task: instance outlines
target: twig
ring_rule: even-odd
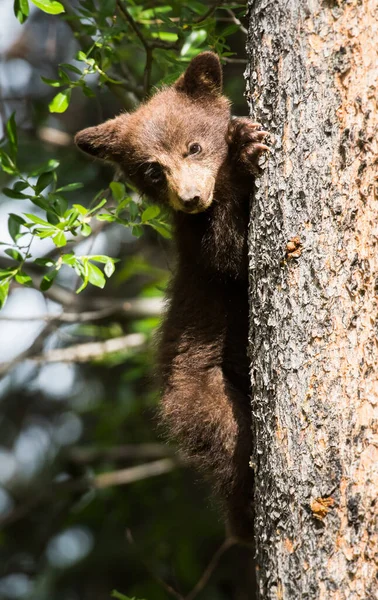
[[[224,3],[224,0],[220,0],[220,1],[213,3],[213,5],[209,7],[209,8],[204,14],[197,17],[193,20],[194,23],[198,24],[204,21],[208,18],[214,13],[216,9]]]
[[[226,12],[231,18],[234,23],[239,26],[240,30],[246,35],[248,35],[248,33],[247,29],[243,26],[241,22],[236,16],[234,12],[230,9],[226,9]]]
[[[122,16],[134,32],[140,41],[146,53],[146,60],[143,78],[144,95],[147,96],[151,86],[151,74],[153,58],[153,50],[157,48],[168,49],[178,49],[179,45],[179,41],[169,42],[159,39],[154,39],[150,40],[146,39],[137,23],[133,18],[121,0],[117,0],[117,6]]]
[[[140,551],[131,533],[130,528],[126,532],[126,536],[129,543],[135,546],[138,556],[145,568],[153,579],[159,583],[170,595],[178,600],[194,600],[197,596],[205,587],[216,568],[221,558],[226,551],[235,545],[239,543],[238,539],[233,537],[227,538],[216,551],[200,578],[190,593],[184,596],[181,594],[164,580],[158,576],[146,561],[143,554]]]
[[[166,458],[152,462],[124,469],[101,474],[96,476],[94,479],[94,486],[99,489],[107,487],[130,484],[130,483],[141,480],[160,475],[171,471],[179,466],[179,461],[171,458]]]
[[[14,367],[21,362],[30,358],[35,354],[39,353],[43,347],[43,344],[45,340],[50,334],[54,327],[52,323],[48,323],[42,330],[29,348],[17,356],[9,362],[0,364],[0,377],[4,375],[8,372]]]
[[[25,316],[2,316],[0,312],[0,321],[13,322],[43,322],[59,324],[60,323],[79,323],[96,321],[114,315],[119,315],[126,314],[130,318],[156,317],[160,315],[164,304],[160,298],[138,298],[127,300],[123,300],[116,302],[104,299],[96,299],[92,298],[87,301],[97,310],[70,312],[63,312],[56,314],[51,314],[37,315],[29,317]],[[78,304],[77,299],[77,295],[73,294],[68,290],[59,286],[59,289],[54,293],[49,294],[45,291],[45,296],[61,304],[72,307],[74,303]]]
[[[124,351],[143,347],[146,342],[146,335],[139,333],[135,333],[99,342],[91,342],[70,346],[66,348],[58,348],[50,350],[42,354],[35,356],[30,356],[29,359],[39,364],[58,362],[71,363],[79,363],[88,362],[94,359],[98,359],[115,352]]]
[[[129,543],[135,547],[137,555],[139,559],[147,571],[154,580],[170,595],[178,600],[185,600],[185,598],[176,590],[160,577],[159,577],[146,561],[144,555],[140,550],[135,541],[133,537],[130,529],[126,529],[126,538]]]
[[[248,60],[246,59],[227,57],[222,57],[222,61],[226,62],[224,63],[237,64],[241,64],[246,65],[248,64]]]
[[[114,461],[135,459],[139,459],[177,457],[177,454],[168,446],[156,443],[143,443],[139,444],[128,444],[106,448],[88,446],[86,447],[75,446],[68,449],[66,456],[71,461],[78,464],[90,464],[101,460],[108,461]],[[180,461],[185,460],[179,457]]]
[[[211,576],[216,568],[218,564],[220,559],[227,550],[238,543],[237,538],[230,537],[225,540],[215,553],[209,563],[198,582],[194,587],[192,591],[183,599],[186,600],[194,600],[196,597],[203,589],[208,582]]]
[[[117,5],[120,12],[124,18],[128,23],[140,41],[144,48],[146,53],[146,60],[144,72],[143,77],[143,87],[145,97],[148,93],[150,88],[151,73],[152,67],[152,50],[150,46],[145,38],[134,20],[121,1],[122,0],[117,0]]]
[[[133,349],[140,349],[144,347],[146,342],[146,337],[144,334],[136,333],[110,339],[100,342],[92,342],[74,345],[64,348],[58,348],[46,351],[45,353],[39,354],[44,340],[51,332],[52,322],[49,322],[39,335],[34,343],[25,351],[10,361],[0,364],[0,376],[6,374],[18,364],[25,360],[30,360],[40,365],[42,364],[58,362],[69,363],[82,363],[101,358],[109,354],[122,351],[124,352]]]
[[[122,470],[98,475],[93,478],[84,477],[76,479],[70,479],[60,482],[55,482],[33,497],[26,502],[17,506],[9,513],[0,518],[0,527],[3,527],[21,519],[27,515],[38,506],[46,501],[50,502],[63,494],[71,494],[77,492],[85,492],[91,488],[100,489],[114,485],[124,485],[128,484],[171,471],[181,465],[180,460],[167,459],[157,461]]]
[[[119,9],[123,16],[132,28],[146,50],[149,48],[147,41],[144,37],[140,30],[135,21],[127,10],[124,6],[121,0],[117,0],[117,5]]]

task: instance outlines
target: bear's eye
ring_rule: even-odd
[[[164,172],[162,167],[159,163],[155,162],[150,162],[152,163],[149,163],[144,172],[145,177],[149,179],[152,183],[160,183],[163,181],[164,177]]]
[[[202,148],[200,144],[196,143],[191,143],[189,146],[188,151],[190,155],[194,155],[199,154],[202,150]]]

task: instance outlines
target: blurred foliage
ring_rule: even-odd
[[[81,46],[71,63],[61,63],[58,67],[58,77],[53,79],[42,76],[42,81],[53,88],[64,88],[53,97],[48,106],[51,113],[63,113],[68,109],[74,88],[91,98],[105,85],[129,104],[124,94],[131,91],[136,103],[150,93],[152,83],[169,83],[175,80],[192,57],[205,48],[211,48],[224,58],[233,56],[226,39],[240,29],[235,15],[234,22],[225,27],[218,28],[214,9],[231,11],[244,5],[217,2],[208,8],[197,0],[150,6],[146,3],[130,2],[128,6],[121,0],[98,1],[82,0],[74,13],[70,5],[51,0],[31,0],[40,10],[67,20]],[[97,220],[121,224],[132,229],[133,235],[140,236],[145,225],[151,226],[164,237],[169,238],[170,232],[166,217],[157,206],[145,208],[144,203],[136,202],[123,184],[114,181],[111,189],[115,205],[103,198],[103,190],[98,193],[90,210],[77,203],[70,205],[64,194],[82,188],[82,182],[73,182],[59,187],[57,181],[58,160],[50,159],[42,165],[17,165],[18,148],[16,124],[13,114],[6,124],[7,144],[0,148],[0,168],[13,179],[12,187],[5,187],[2,193],[14,200],[29,200],[44,214],[9,215],[8,230],[14,244],[4,251],[17,263],[0,270],[0,308],[5,303],[11,282],[15,280],[19,285],[33,285],[32,277],[24,273],[23,266],[32,257],[31,246],[35,237],[42,239],[51,238],[57,248],[66,247],[69,236],[74,238],[79,235],[90,237],[92,233],[91,222]],[[108,257],[77,256],[63,253],[56,258],[50,256],[45,265],[39,258],[37,264],[48,269],[40,284],[41,291],[52,285],[61,267],[66,266],[73,268],[82,282],[77,291],[82,291],[89,283],[101,288],[105,286],[105,276],[94,262],[105,263],[105,274],[108,278],[114,272],[114,261]],[[25,23],[29,14],[29,0],[14,0],[14,13],[21,23]],[[144,71],[140,69],[142,61],[133,62],[131,54],[141,50],[145,55]]]
[[[0,336],[5,358],[0,368],[0,597],[40,600],[104,600],[113,597],[123,600],[165,600],[170,597],[185,598],[195,585],[224,538],[222,519],[208,489],[176,454],[174,448],[163,445],[156,418],[157,393],[153,371],[153,333],[158,326],[162,300],[172,266],[169,216],[143,198],[128,184],[112,179],[111,169],[80,154],[73,146],[72,135],[81,128],[97,124],[123,110],[132,110],[158,86],[175,81],[192,57],[207,48],[218,52],[224,61],[226,90],[241,111],[244,62],[243,4],[193,0],[172,2],[128,0],[15,0],[13,18],[22,24],[18,38],[4,53],[0,65],[9,79],[9,86],[1,91],[0,114],[4,135],[0,144],[0,224],[7,210],[7,230],[1,229],[0,262],[0,305],[10,296],[0,315]],[[244,575],[245,551],[232,547],[219,561],[192,598],[218,600],[250,598]],[[23,88],[15,85],[20,61],[31,75]]]

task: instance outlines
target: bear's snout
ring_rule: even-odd
[[[173,209],[192,214],[201,212],[207,209],[210,205],[212,201],[215,182],[215,178],[211,174],[204,172],[198,165],[196,168],[192,168],[186,172],[182,169],[177,177],[168,177],[168,196],[170,205]]]

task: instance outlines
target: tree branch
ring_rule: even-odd
[[[248,33],[247,29],[243,26],[241,22],[236,16],[234,12],[230,9],[226,9],[226,13],[230,16],[232,21],[237,25],[238,25],[240,29],[243,34],[248,35]]]
[[[37,356],[29,356],[29,359],[39,364],[58,362],[71,363],[82,363],[103,357],[114,352],[127,351],[133,349],[140,349],[145,346],[146,338],[145,334],[135,333],[98,342],[90,342],[71,346],[64,348],[58,348],[50,350]]]
[[[209,563],[199,580],[190,593],[186,596],[184,600],[194,600],[198,595],[204,588],[208,582],[211,576],[215,570],[221,558],[226,551],[235,545],[239,543],[238,538],[230,537],[225,540],[215,553]]]
[[[118,485],[125,485],[137,481],[166,473],[178,467],[180,462],[171,458],[163,458],[163,459],[148,463],[124,469],[101,474],[96,476],[94,480],[94,486],[98,489]]]
[[[57,496],[79,492],[85,492],[91,488],[100,489],[115,485],[124,485],[166,473],[178,467],[182,464],[180,460],[169,458],[164,459],[118,471],[111,472],[97,475],[93,478],[84,477],[79,479],[69,479],[65,481],[52,484],[26,502],[14,508],[11,512],[0,518],[0,527],[4,527],[27,516],[33,510],[38,506],[52,499],[56,500]]]
[[[166,445],[155,443],[146,443],[142,444],[128,444],[120,446],[116,446],[105,448],[91,446],[83,447],[78,446],[69,448],[65,456],[71,461],[77,464],[91,464],[100,461],[118,461],[135,459],[162,458],[176,458],[177,454],[173,449]],[[185,460],[179,456],[180,462]]]
[[[219,6],[221,6],[224,2],[224,0],[221,0],[217,2],[214,2],[204,14],[199,16],[194,19],[193,22],[197,24],[201,23],[211,16]]]
[[[44,339],[50,334],[52,325],[50,322],[44,329],[29,349],[19,355],[15,358],[8,362],[0,364],[0,376],[5,374],[21,362],[25,360],[30,360],[40,365],[44,364],[57,362],[70,363],[82,363],[101,358],[112,353],[138,349],[142,349],[146,343],[146,337],[144,334],[136,333],[114,338],[99,342],[91,342],[74,345],[64,348],[56,348],[41,354],[37,354],[40,350]]]
[[[147,96],[151,86],[151,74],[153,58],[153,50],[157,48],[168,49],[179,49],[179,41],[169,42],[159,39],[148,40],[143,34],[140,28],[124,5],[122,0],[117,0],[117,6],[120,13],[124,19],[134,32],[137,37],[140,41],[146,53],[146,60],[143,78],[144,95]]]

